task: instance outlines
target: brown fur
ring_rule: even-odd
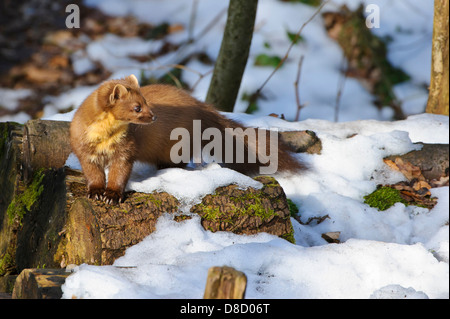
[[[182,127],[188,130],[192,139],[193,133],[193,120],[201,120],[203,130],[210,127],[218,128],[223,134],[225,127],[246,129],[239,124],[222,116],[211,107],[191,97],[187,92],[168,85],[152,85],[140,87],[134,75],[121,80],[106,81],[86,99],[76,113],[70,127],[72,149],[79,159],[88,184],[88,196],[99,199],[104,199],[108,202],[117,202],[122,200],[123,192],[129,178],[133,164],[136,160],[153,164],[159,168],[168,167],[182,167],[186,164],[174,164],[170,158],[170,150],[178,141],[169,139],[173,129]],[[278,169],[282,171],[300,169],[304,167],[290,155],[287,148],[279,140]],[[226,166],[246,174],[256,174],[262,164],[258,163],[244,163],[224,164]],[[105,190],[105,174],[103,169],[109,165],[108,185]],[[136,105],[141,106],[138,113],[135,109]]]

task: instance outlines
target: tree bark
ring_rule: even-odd
[[[252,38],[257,8],[258,0],[252,0],[245,1],[237,0],[230,0],[228,11],[228,18],[220,50],[207,96],[206,102],[223,111],[232,112],[234,107],[247,61]]]
[[[435,6],[433,30],[432,61],[430,88],[429,97],[426,109],[426,113],[449,115],[449,0],[435,0]]]

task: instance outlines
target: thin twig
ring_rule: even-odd
[[[140,69],[151,71],[167,68],[178,69],[194,73],[199,77],[198,79],[190,89],[194,90],[201,80],[203,79],[213,71],[213,68],[204,73],[202,73],[198,71],[181,64],[170,64],[168,65],[162,65],[155,67],[151,68],[153,67],[142,68]],[[175,78],[174,80],[177,84],[177,86],[181,88],[181,83],[179,83],[178,79]],[[169,71],[168,75],[171,76],[171,74]]]
[[[212,68],[208,71],[204,73],[202,73],[198,71],[188,67],[184,65],[178,64],[173,64],[171,65],[167,65],[167,67],[180,69],[186,71],[194,73],[198,75],[199,77],[199,78],[194,84],[191,88],[191,90],[194,90],[201,80],[208,75],[213,72],[214,68]]]
[[[195,25],[197,15],[198,5],[198,0],[193,0],[192,9],[189,22],[188,31],[188,43],[191,43],[193,40],[193,33]]]
[[[340,106],[340,103],[342,94],[348,74],[348,65],[346,62],[345,54],[344,54],[342,59],[341,66],[341,73],[338,84],[338,89],[336,97],[335,110],[334,121],[338,123],[338,118]]]
[[[176,76],[169,70],[166,74],[169,76],[178,88],[183,88],[182,84]],[[161,64],[160,65],[159,61],[156,60],[158,59],[152,58],[152,61],[157,64],[162,68],[165,66]]]
[[[294,83],[295,93],[297,106],[297,110],[296,114],[295,121],[299,121],[300,114],[300,110],[305,106],[301,104],[300,99],[299,86],[301,70],[304,58],[303,54],[300,58],[298,65],[298,68],[296,80]]]

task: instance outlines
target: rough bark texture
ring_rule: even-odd
[[[449,115],[449,0],[435,0],[434,21],[433,28],[432,60],[431,79],[429,97],[426,110],[427,113],[431,113]]]
[[[214,194],[205,196],[201,203],[192,207],[191,212],[199,214],[202,218],[202,224],[205,229],[213,231],[230,231],[237,234],[255,234],[261,232],[267,232],[282,237],[289,241],[294,242],[293,230],[290,218],[290,213],[285,193],[279,184],[273,177],[261,176],[254,178],[264,184],[262,189],[255,189],[250,187],[246,190],[242,190],[236,185],[231,185],[224,187],[217,188]]]
[[[20,179],[21,165],[21,159],[22,127],[13,123],[0,123],[0,276],[7,274],[14,271],[14,257],[16,242],[15,232],[17,231],[17,225],[12,224],[8,217],[7,210],[14,196],[18,191]]]
[[[78,171],[68,170],[66,181],[68,214],[64,238],[59,247],[58,253],[55,257],[63,267],[70,264],[79,264],[84,263],[102,265],[111,265],[115,259],[123,255],[126,248],[136,244],[155,230],[157,219],[164,213],[178,213],[179,202],[172,196],[165,192],[149,194],[139,193],[128,193],[126,201],[120,205],[115,206],[85,198],[86,188],[82,174]]]
[[[235,102],[238,94],[243,73],[247,62],[250,46],[252,39],[258,1],[256,0],[245,1],[237,0],[231,0],[229,5],[227,22],[220,50],[207,96],[206,102],[215,106],[220,110],[229,112],[233,111]]]

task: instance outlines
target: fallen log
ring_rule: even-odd
[[[418,151],[413,151],[403,155],[396,155],[387,157],[386,159],[394,161],[398,158],[402,159],[405,162],[411,163],[413,165],[419,167],[424,177],[429,180],[439,180],[441,177],[449,175],[449,144],[428,144],[418,143],[423,145],[422,149]]]

